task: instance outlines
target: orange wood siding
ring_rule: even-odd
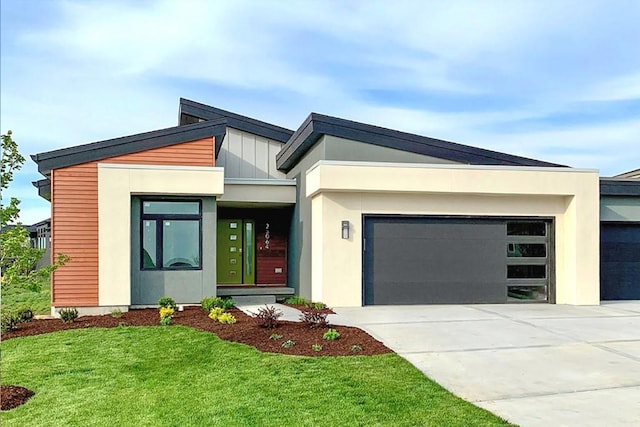
[[[52,192],[51,196],[52,210],[52,254],[64,253],[70,256],[73,261],[55,271],[52,278],[52,305],[57,307],[72,306],[98,306],[98,198],[97,163],[192,166],[215,166],[213,137],[203,139],[111,158],[62,168],[51,172]],[[122,245],[131,245],[128,240]]]

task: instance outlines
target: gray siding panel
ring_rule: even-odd
[[[227,133],[224,140],[216,161],[216,166],[225,168],[225,178],[235,178],[281,179],[286,176],[276,169],[275,162],[276,154],[281,150],[282,143],[270,140],[250,133],[244,132],[231,128],[227,128]]]
[[[290,234],[288,264],[288,284],[296,289],[296,294],[311,299],[311,199],[306,197],[306,171],[318,161],[325,159],[325,146],[323,141],[319,141],[313,149],[309,151],[287,175],[287,178],[297,180],[296,193],[296,204],[294,208]]]
[[[453,161],[414,153],[397,149],[393,149],[327,135],[323,137],[326,147],[326,160],[355,161],[388,162],[422,163],[441,164],[457,164]]]
[[[216,225],[217,221],[216,202],[214,197],[202,197],[202,269],[195,271],[143,271],[140,267],[140,212],[141,206],[139,198],[133,197],[131,207],[131,305],[155,305],[160,297],[169,296],[173,298],[179,303],[199,303],[204,296],[216,296]]]

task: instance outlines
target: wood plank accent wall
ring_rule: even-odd
[[[263,285],[287,285],[287,253],[288,229],[288,224],[282,221],[274,215],[267,215],[261,218],[256,221],[256,284]]]
[[[98,306],[98,194],[97,163],[191,166],[214,166],[214,138],[203,139],[145,151],[62,168],[51,172],[52,234],[52,254],[64,253],[70,256],[72,261],[54,272],[52,278],[52,305],[57,307],[72,306]],[[128,240],[122,245],[130,245]]]

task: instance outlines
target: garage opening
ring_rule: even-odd
[[[603,222],[601,226],[601,255],[600,272],[601,300],[640,300],[640,223],[630,222],[613,222],[609,223]]]
[[[364,305],[405,304],[447,304],[533,302],[553,302],[553,263],[552,218],[394,216],[365,215],[363,239],[363,300]]]

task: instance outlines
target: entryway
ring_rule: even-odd
[[[287,208],[252,208],[219,207],[216,238],[217,244],[216,252],[217,282],[217,287],[241,287],[245,288],[265,286],[274,287],[287,287],[287,248],[291,216],[291,210]]]

